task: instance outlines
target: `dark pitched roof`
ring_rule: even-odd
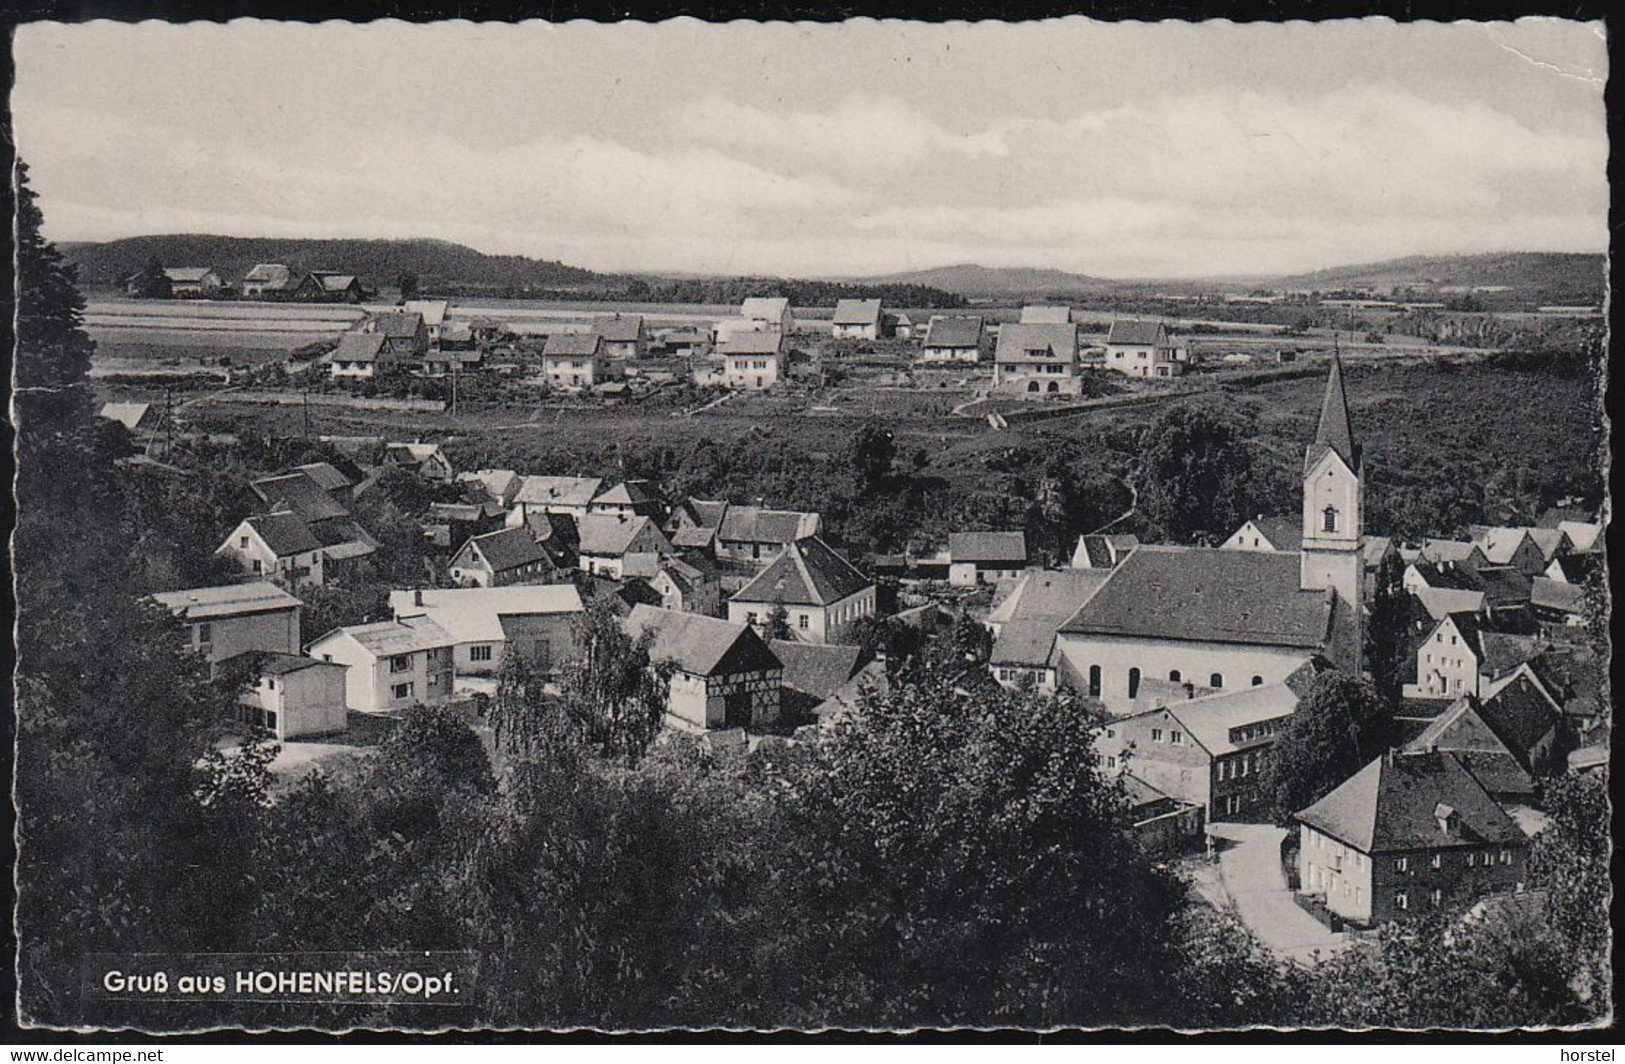
[[[722,516],[717,536],[723,541],[789,544],[812,535],[816,527],[816,514],[806,512],[770,510],[752,506],[728,506]]]
[[[1404,747],[1409,752],[1443,750],[1454,754],[1491,795],[1530,794],[1534,785],[1528,771],[1528,758],[1516,755],[1494,728],[1484,719],[1475,700],[1464,696],[1430,722]]]
[[[1302,526],[1301,517],[1284,515],[1256,517],[1252,522],[1278,551],[1296,552],[1302,548]]]
[[[1546,644],[1536,636],[1488,629],[1480,626],[1476,634],[1476,643],[1483,666],[1493,678],[1506,675],[1523,663],[1534,660],[1544,651]]]
[[[980,347],[983,333],[983,319],[979,316],[956,316],[933,315],[928,324],[923,347],[965,348]]]
[[[1526,767],[1530,767],[1532,752],[1561,721],[1561,713],[1538,685],[1525,674],[1520,674],[1483,699],[1478,712],[1488,726],[1494,730]]]
[[[1077,326],[1069,324],[1006,323],[1000,327],[995,356],[997,362],[1019,362],[1037,359],[1072,363],[1077,355]]]
[[[308,478],[319,487],[326,491],[340,490],[352,487],[360,481],[361,477],[353,477],[328,462],[314,462],[295,467],[294,471]]]
[[[1340,359],[1334,356],[1315,437],[1306,454],[1305,470],[1314,465],[1327,450],[1335,451],[1350,470],[1358,470],[1360,457],[1359,448],[1355,443],[1342,376]]]
[[[577,521],[579,549],[582,553],[600,555],[622,555],[629,549],[637,537],[646,529],[655,529],[654,523],[647,517],[611,513],[607,514],[588,514]]]
[[[746,331],[731,334],[718,345],[718,353],[724,356],[779,354],[783,349],[784,337],[782,333],[771,331]]]
[[[670,537],[675,547],[689,549],[707,549],[711,547],[715,537],[714,529],[702,527],[684,527],[676,530]]]
[[[1531,600],[1531,579],[1521,571],[1509,566],[1492,566],[1479,569],[1474,573],[1479,589],[1484,592],[1486,605],[1492,608],[1503,608],[1526,604]]]
[[[548,336],[543,349],[543,357],[584,357],[598,354],[602,350],[603,338],[599,333],[556,333]]]
[[[649,656],[656,662],[670,662],[691,675],[708,676],[781,669],[782,663],[751,626],[638,603],[633,607],[624,623],[629,634],[638,639],[646,632],[653,633]]]
[[[882,311],[882,301],[878,299],[839,299],[832,317],[832,325],[863,325],[878,324]]]
[[[1572,583],[1565,583],[1542,577],[1536,577],[1531,581],[1530,594],[1530,604],[1537,608],[1564,612],[1577,615],[1583,613],[1585,600],[1584,588]]]
[[[372,330],[379,335],[391,338],[414,338],[418,330],[424,323],[423,316],[416,312],[397,311],[379,314],[373,319]]]
[[[836,644],[819,644],[785,640],[774,640],[768,645],[783,666],[783,686],[821,701],[830,697],[858,672],[862,659],[861,647]]]
[[[766,568],[732,597],[733,601],[825,606],[846,598],[872,585],[872,581],[827,545],[821,538],[813,537],[792,543]]]
[[[1444,751],[1391,753],[1376,759],[1315,804],[1295,814],[1299,820],[1367,854],[1488,844],[1525,845],[1526,836],[1454,755]],[[1449,830],[1440,829],[1440,817],[1448,819]]]
[[[310,477],[300,472],[258,479],[249,484],[253,493],[273,510],[289,510],[308,522],[349,515],[348,511]]]
[[[951,561],[957,563],[965,562],[1015,564],[1025,565],[1028,557],[1024,533],[1020,531],[973,531],[950,533],[948,550]]]
[[[1051,620],[1016,618],[1002,624],[993,645],[989,660],[989,664],[1035,667],[1047,667],[1050,663],[1056,635],[1056,623]]]
[[[249,517],[247,522],[278,557],[286,557],[318,550],[322,545],[304,521],[294,513],[280,512],[272,514]]]
[[[327,362],[377,362],[387,338],[382,333],[345,333],[339,337],[337,345],[326,357]]]
[[[1100,590],[1059,630],[1064,633],[1094,634],[1316,648],[1327,642],[1331,618],[1331,596],[1326,592],[1300,590],[1300,557],[1293,553],[1145,546],[1134,551],[1115,569]]]
[[[607,342],[634,342],[641,338],[643,327],[643,316],[634,314],[632,315],[619,315],[596,319],[593,323],[593,331]]]
[[[1115,319],[1111,325],[1106,343],[1113,345],[1155,345],[1167,339],[1163,324],[1158,321],[1138,319]]]
[[[548,556],[527,528],[511,528],[473,537],[467,542],[477,547],[494,572],[501,572],[548,560]]]

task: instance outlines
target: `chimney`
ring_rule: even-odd
[[[423,606],[423,596],[421,588],[413,591],[414,602],[414,606],[421,607]]]
[[[1182,684],[1187,699],[1192,699],[1195,697],[1194,692],[1194,682],[1186,682]]]

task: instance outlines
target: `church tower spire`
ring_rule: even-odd
[[[1356,634],[1361,626],[1363,575],[1363,465],[1360,447],[1354,435],[1343,380],[1340,357],[1334,353],[1314,439],[1307,447],[1304,466],[1300,586],[1305,590],[1334,590],[1343,607],[1351,610]]]

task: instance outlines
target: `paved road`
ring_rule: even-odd
[[[1286,830],[1265,824],[1214,823],[1209,831],[1221,840],[1216,886],[1233,905],[1238,918],[1266,945],[1278,955],[1302,963],[1313,963],[1317,952],[1325,957],[1349,944],[1344,934],[1335,934],[1300,908],[1293,900],[1280,867],[1279,847]]]

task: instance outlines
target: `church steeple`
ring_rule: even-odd
[[[1306,471],[1313,466],[1327,450],[1335,451],[1351,471],[1357,472],[1360,458],[1359,449],[1354,439],[1342,376],[1340,356],[1334,354],[1315,437],[1307,452],[1305,464]]]

